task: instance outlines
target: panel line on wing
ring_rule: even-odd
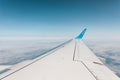
[[[75,46],[73,56],[73,61],[75,61],[76,52],[76,48],[77,42],[75,40]]]
[[[83,61],[80,61],[86,68],[94,77],[96,80],[100,80],[96,77],[98,76],[95,76],[91,70],[86,66],[88,65],[85,65]]]

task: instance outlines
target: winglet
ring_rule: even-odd
[[[82,39],[87,29],[86,27],[75,39]]]

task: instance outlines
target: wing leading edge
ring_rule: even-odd
[[[119,80],[119,78],[110,70],[101,62],[87,46],[81,40],[86,31],[86,29],[84,29],[81,34],[71,41],[70,41],[66,44],[64,44],[58,47],[57,48],[52,50],[44,55],[43,55],[36,59],[26,63],[23,65],[24,64],[16,65],[13,69],[11,66],[11,70],[5,73],[0,76],[0,80]]]

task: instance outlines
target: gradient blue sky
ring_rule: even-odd
[[[39,37],[43,38],[48,37],[57,37],[62,38],[69,37],[73,37],[79,34],[84,27],[88,28],[88,30],[85,38],[90,39],[104,39],[106,40],[111,39],[120,40],[120,36],[119,38],[120,32],[120,0],[0,0],[0,37],[24,37]]]

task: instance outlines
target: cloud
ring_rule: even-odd
[[[102,59],[107,66],[112,70],[120,77],[120,42],[118,41],[86,41],[86,42],[89,47],[90,48],[91,48],[96,55],[101,59]]]
[[[45,41],[46,40],[38,41],[35,40],[31,41],[25,40],[19,41],[11,40],[13,41],[9,40],[11,41],[0,41],[0,56],[1,54],[0,59],[0,65],[11,65],[16,64],[25,60],[30,60],[35,58],[41,55],[48,50],[49,50],[63,42],[62,40],[60,41],[47,41],[49,40]]]

